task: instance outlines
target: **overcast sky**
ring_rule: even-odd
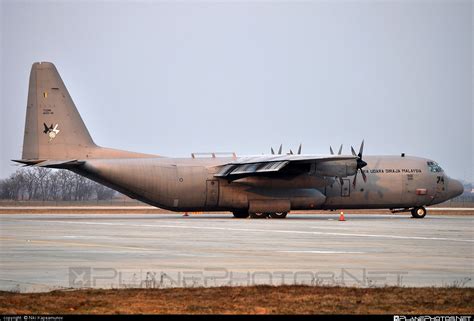
[[[18,169],[9,160],[21,158],[29,73],[33,61],[50,61],[55,63],[93,138],[99,145],[168,156],[188,156],[191,152],[234,151],[239,155],[263,153],[283,142],[285,150],[296,149],[301,141],[305,153],[327,153],[330,145],[344,144],[346,154],[351,144],[357,148],[364,137],[366,154],[395,154],[404,153],[435,159],[453,177],[473,181],[473,34],[472,1],[442,1],[258,2],[199,2],[117,1],[113,2],[57,1],[0,1],[1,33],[0,179]]]

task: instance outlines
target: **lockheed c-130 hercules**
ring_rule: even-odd
[[[357,154],[352,147],[351,155],[342,155],[342,146],[336,155],[331,148],[328,155],[301,154],[301,144],[297,153],[282,154],[281,146],[277,153],[247,157],[238,157],[234,154],[219,158],[215,153],[210,157],[172,158],[100,147],[94,143],[54,65],[47,62],[33,64],[30,76],[22,159],[14,161],[30,166],[67,169],[118,191],[130,197],[158,207],[174,211],[230,211],[238,218],[284,218],[290,210],[333,209],[390,209],[394,211],[411,211],[412,217],[421,218],[426,215],[425,206],[443,202],[461,194],[463,190],[461,183],[448,177],[435,161],[423,158],[402,155],[396,156],[363,156],[363,143]],[[359,171],[363,179],[357,179]]]

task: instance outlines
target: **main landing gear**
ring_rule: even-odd
[[[279,219],[286,218],[287,214],[287,212],[277,212],[275,213],[271,213],[269,214],[271,218],[275,219]]]
[[[427,212],[425,208],[426,207],[420,206],[422,207],[416,207],[411,210],[411,213],[413,218],[424,218]]]
[[[258,219],[262,219],[270,217],[271,218],[275,219],[279,219],[286,218],[287,214],[287,212],[267,213],[260,212],[254,213],[250,213],[250,214],[246,211],[234,211],[233,214],[235,218],[248,218],[250,215],[250,218]]]
[[[250,213],[250,217],[255,219],[259,219],[266,218],[268,217],[268,213],[258,212],[256,213]]]
[[[249,215],[248,211],[234,211],[233,214],[235,218],[248,218],[249,216]]]

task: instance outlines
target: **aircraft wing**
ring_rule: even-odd
[[[250,176],[291,176],[311,172],[317,175],[326,176],[343,177],[355,174],[357,166],[357,156],[347,155],[303,155],[299,154],[295,155],[267,155],[246,157],[240,158],[232,162],[222,165],[218,172],[213,176],[233,180]]]

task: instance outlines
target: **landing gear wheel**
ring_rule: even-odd
[[[423,207],[416,207],[412,209],[411,212],[413,218],[424,218],[426,214],[426,209]]]
[[[266,218],[268,217],[268,213],[259,212],[257,213],[251,213],[250,216],[252,218]]]
[[[234,211],[233,214],[235,218],[248,218],[249,216],[249,215],[248,211]]]
[[[270,217],[274,219],[281,219],[286,218],[287,214],[287,212],[279,212],[275,213],[270,213]]]

